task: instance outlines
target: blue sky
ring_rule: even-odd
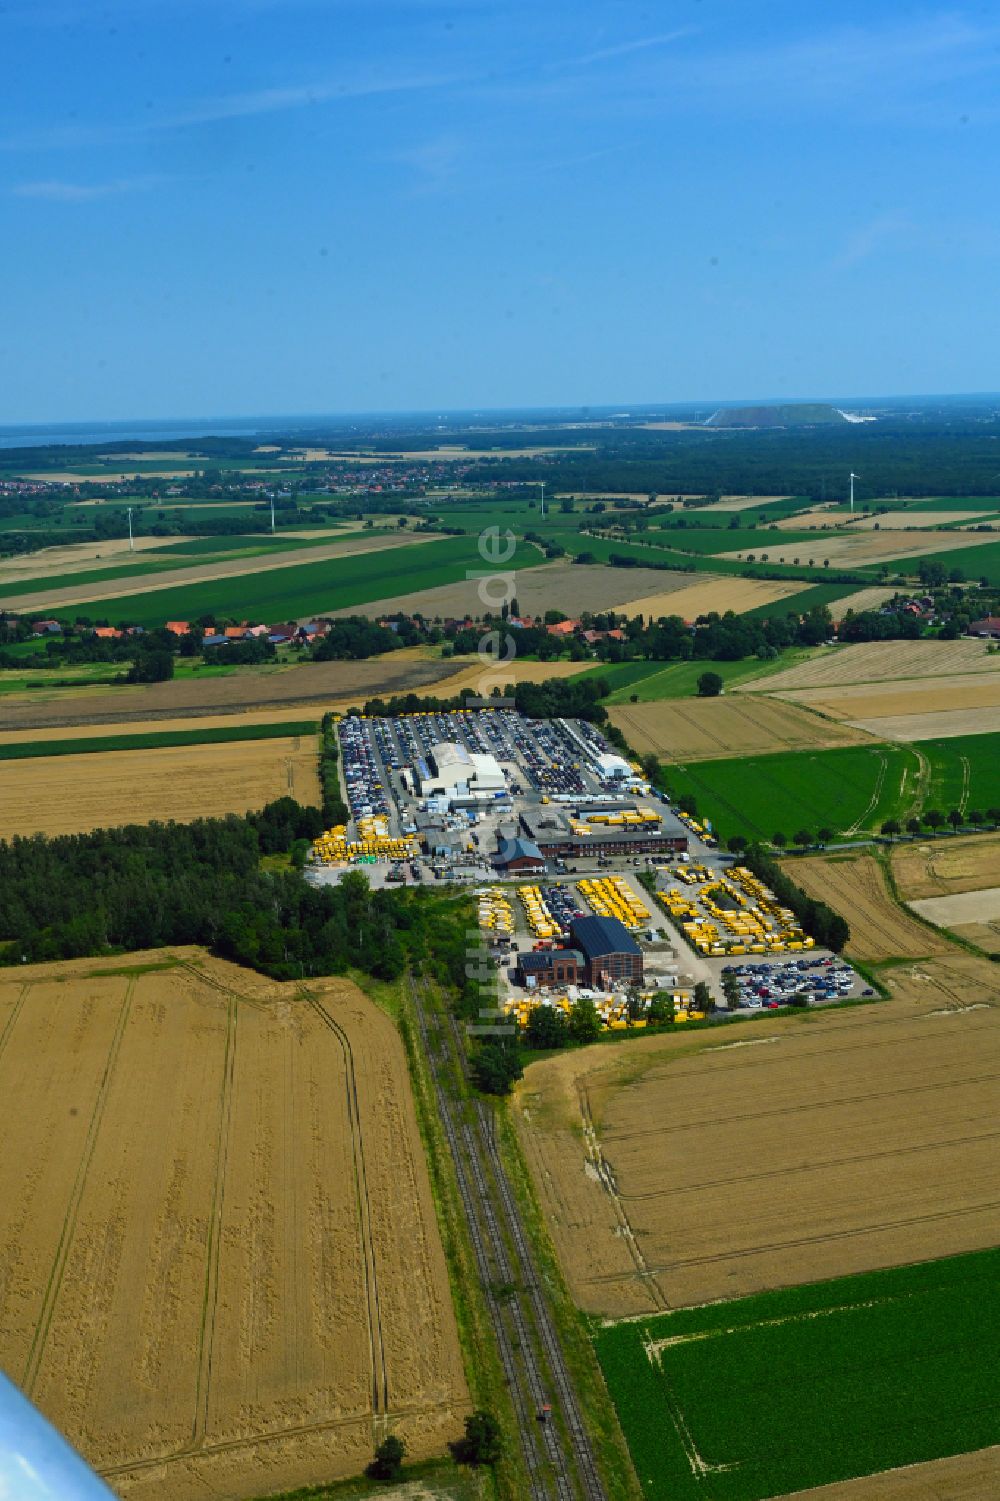
[[[215,0],[0,0],[0,287],[0,422],[622,402],[997,389],[1000,13],[989,3],[943,9],[891,0],[816,5],[762,0]]]

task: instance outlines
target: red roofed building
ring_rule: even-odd
[[[169,632],[178,636],[190,634],[191,628],[189,622],[175,621],[167,621],[164,628]]]
[[[115,640],[122,639],[124,633],[120,629],[112,627],[95,627],[93,631],[94,636],[101,639],[111,639]]]
[[[968,630],[969,635],[982,638],[1000,639],[1000,617],[987,617],[981,620],[970,623]]]
[[[568,620],[548,625],[546,628],[547,633],[553,636],[561,638],[565,638],[574,634],[579,628],[580,622]]]

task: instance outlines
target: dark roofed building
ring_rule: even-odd
[[[579,951],[570,949],[555,949],[519,953],[516,966],[518,982],[526,986],[572,985],[578,982],[584,967],[584,957]]]
[[[575,947],[584,955],[585,979],[590,986],[599,987],[618,981],[641,983],[643,976],[643,957],[637,941],[618,918],[604,916],[589,916],[573,919],[570,930]]]
[[[510,871],[542,871],[545,866],[545,859],[537,845],[527,839],[502,840],[494,863],[500,868]]]

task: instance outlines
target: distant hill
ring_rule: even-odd
[[[820,403],[794,403],[788,404],[753,406],[719,409],[706,422],[707,426],[727,428],[784,428],[819,425],[840,425],[849,423],[852,419],[835,407]]]

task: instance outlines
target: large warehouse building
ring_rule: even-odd
[[[639,944],[620,920],[609,916],[586,916],[572,920],[570,931],[573,947],[583,955],[586,984],[596,988],[604,988],[616,982],[631,982],[641,984],[643,977],[643,958]]]
[[[449,798],[479,797],[492,798],[507,791],[504,774],[495,758],[490,755],[471,752],[463,745],[453,742],[438,742],[428,751],[427,758],[416,762],[421,796],[443,796]]]

